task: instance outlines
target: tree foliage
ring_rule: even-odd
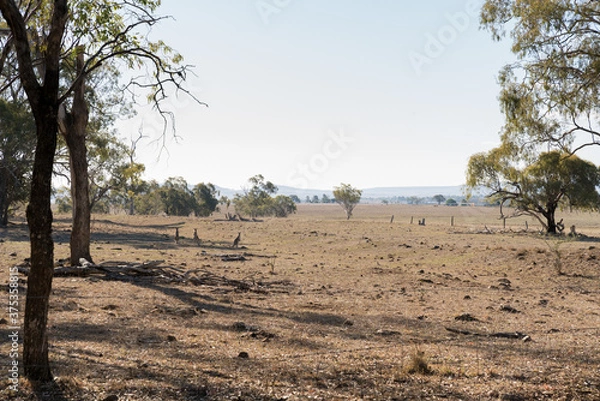
[[[205,217],[209,216],[218,209],[218,206],[220,202],[219,195],[219,191],[217,191],[214,185],[210,183],[206,184],[204,183],[200,183],[195,185],[193,189],[194,198],[196,203],[195,212],[194,210],[196,216]]]
[[[574,1],[570,0],[547,1],[531,0],[485,0],[481,15],[482,26],[490,31],[493,37],[498,40],[504,38],[509,30],[512,41],[512,49],[518,58],[517,62],[504,68],[500,75],[502,90],[500,97],[501,106],[506,118],[503,134],[506,141],[514,143],[526,151],[544,143],[570,153],[576,152],[582,148],[600,144],[600,128],[597,117],[600,110],[600,2],[593,0]]]
[[[26,202],[29,194],[29,190],[33,160],[33,153],[35,146],[35,125],[28,107],[24,101],[0,99],[0,226],[7,226],[10,210],[18,204]]]
[[[434,201],[436,201],[438,205],[439,205],[446,201],[446,199],[443,195],[439,194],[433,197]]]
[[[266,181],[261,174],[253,176],[248,180],[251,185],[250,189],[245,189],[243,194],[236,194],[233,201],[237,214],[248,215],[253,218],[261,216],[267,216],[286,217],[290,214],[296,212],[296,206],[292,198],[283,195],[273,196],[279,190],[271,181]]]
[[[31,265],[25,309],[23,355],[24,375],[34,381],[46,382],[52,380],[48,354],[47,326],[49,298],[52,285],[54,254],[51,201],[52,173],[59,126],[59,112],[63,111],[60,121],[66,127],[70,117],[86,117],[85,106],[74,97],[70,114],[65,112],[65,102],[75,94],[82,100],[81,89],[87,77],[102,66],[113,63],[124,69],[149,72],[145,81],[134,75],[124,89],[142,88],[159,111],[164,120],[165,131],[173,112],[164,109],[161,103],[170,93],[168,87],[190,94],[183,85],[188,69],[182,62],[182,57],[161,41],[149,41],[149,31],[162,18],[155,15],[161,0],[100,1],[78,0],[47,0],[31,1],[0,0],[0,11],[8,33],[1,38],[0,69],[1,74],[11,74],[0,86],[0,91],[13,89],[14,84],[20,85],[26,94],[36,125],[36,145],[30,197],[27,213],[31,244]],[[77,76],[71,81],[65,75],[62,63],[65,56],[77,54]],[[75,106],[84,113],[75,113]],[[77,157],[78,162],[86,158]]]
[[[347,215],[347,219],[351,218],[353,211],[356,206],[360,201],[362,195],[362,191],[353,187],[349,184],[342,183],[339,187],[334,187],[333,194],[336,202],[342,206]]]
[[[488,197],[490,201],[499,203],[501,218],[525,215],[531,216],[539,221],[548,233],[557,233],[556,211],[565,208],[596,210],[600,205],[600,196],[596,189],[600,184],[600,170],[594,165],[573,155],[558,151],[541,153],[535,162],[528,163],[505,152],[505,148],[499,147],[488,152],[474,155],[470,158],[467,173],[467,186],[472,189],[482,187],[490,191]],[[513,208],[513,212],[508,214],[504,212],[505,207]]]

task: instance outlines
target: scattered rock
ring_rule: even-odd
[[[117,305],[110,304],[108,305],[107,305],[101,308],[103,310],[107,310],[111,311],[116,310],[119,308]]]
[[[460,321],[473,322],[477,322],[481,321],[468,313],[464,313],[455,317],[455,320]]]
[[[250,332],[257,332],[261,330],[259,328],[255,326],[249,325],[243,322],[235,322],[232,326],[232,330],[243,332],[241,331]]]
[[[375,333],[376,335],[385,336],[391,336],[400,335],[401,333],[397,331],[393,330],[385,329],[378,329]]]
[[[11,253],[8,255],[11,257],[17,257],[17,253],[15,252]]]
[[[538,304],[541,306],[547,306],[549,301],[550,300],[544,299],[540,299],[542,300],[539,300]]]
[[[247,334],[243,335],[244,338],[246,336],[251,338],[260,340],[264,342],[267,342],[276,337],[276,335],[272,333],[268,332],[264,330],[258,330],[260,331],[255,331],[250,333],[249,335]]]
[[[249,356],[248,352],[243,351],[238,354],[238,358],[243,359],[248,359],[249,357]]]
[[[472,299],[471,296],[467,295],[465,295],[463,299],[466,300],[471,300]]]
[[[498,282],[499,287],[504,289],[509,290],[511,289],[511,281],[505,278],[501,278],[503,279],[499,279]]]
[[[167,337],[167,341],[172,342],[177,341],[176,337],[172,335],[168,335]]]
[[[500,311],[506,312],[509,313],[520,313],[520,311],[516,309],[509,305],[501,305],[500,307]]]
[[[116,395],[109,395],[109,396],[103,399],[102,401],[118,401],[119,399],[120,398]]]
[[[4,325],[8,323],[8,322],[5,318],[1,318],[0,321],[0,325]]]

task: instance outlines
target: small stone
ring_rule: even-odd
[[[501,311],[511,313],[518,313],[521,312],[511,306],[509,305],[501,305],[500,308]]]
[[[480,320],[476,318],[475,317],[468,313],[464,313],[455,317],[455,320],[461,321],[474,322],[474,321],[477,322]]]
[[[118,401],[119,399],[117,395],[109,395],[109,396],[103,399],[102,401]]]
[[[243,359],[248,359],[249,357],[249,356],[248,352],[243,351],[238,354],[238,358]]]
[[[176,337],[172,335],[168,335],[167,338],[168,341],[170,342],[177,341]]]

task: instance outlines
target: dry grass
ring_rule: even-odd
[[[211,219],[164,217],[94,216],[93,253],[96,262],[112,260],[139,261],[162,259],[167,264],[185,269],[202,268],[228,278],[259,283],[263,291],[245,292],[230,286],[198,286],[155,279],[108,280],[102,277],[54,279],[50,316],[50,355],[57,380],[54,387],[36,392],[23,380],[18,400],[101,400],[113,394],[120,400],[567,400],[600,400],[600,265],[600,216],[588,214],[564,214],[566,224],[574,224],[587,237],[566,241],[537,235],[535,222],[529,221],[530,232],[524,232],[525,220],[508,221],[505,231],[492,208],[360,205],[349,222],[338,205],[301,205],[298,214],[286,219],[268,219],[263,222],[228,222]],[[26,228],[17,225],[0,231],[0,264],[3,284],[8,282],[8,268],[28,256]],[[56,222],[56,258],[67,258],[69,220],[60,216]],[[251,257],[244,262],[223,262],[216,254],[247,251],[265,257]],[[530,339],[495,337],[493,333],[525,333]],[[234,250],[229,247],[237,233],[242,232],[242,249]],[[203,241],[199,248],[191,239],[194,227]],[[183,238],[177,246],[172,239],[176,226]],[[0,390],[0,399],[11,399],[9,393]],[[562,275],[556,271],[556,258],[560,258]],[[417,226],[417,220],[426,217],[427,226]],[[0,324],[0,333],[5,339],[7,327]]]

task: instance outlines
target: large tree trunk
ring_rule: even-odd
[[[54,0],[50,24],[46,31],[44,59],[38,64],[42,85],[38,80],[32,58],[27,26],[19,8],[15,0],[0,0],[0,10],[11,31],[17,56],[20,80],[27,95],[36,123],[36,146],[29,204],[27,208],[27,218],[30,232],[31,268],[27,283],[27,287],[24,326],[23,357],[24,373],[30,380],[45,382],[52,380],[48,356],[48,344],[47,327],[49,299],[52,285],[54,257],[54,247],[52,236],[51,186],[54,157],[56,148],[60,58],[62,40],[68,16],[67,0]]]
[[[54,264],[54,246],[52,238],[51,184],[56,142],[57,131],[56,120],[56,112],[50,107],[45,107],[43,118],[37,118],[37,140],[31,188],[30,202],[27,208],[27,217],[30,233],[31,257],[31,270],[28,277],[26,299],[24,327],[23,363],[25,376],[35,381],[40,381],[44,382],[52,380],[48,357],[48,345],[47,328],[49,297],[51,292]]]
[[[84,96],[85,89],[84,60],[83,48],[79,46],[77,57],[77,70],[78,80],[74,89],[74,95],[71,113],[67,113],[62,105],[59,114],[59,122],[60,130],[65,138],[69,152],[71,177],[72,213],[72,228],[70,242],[70,261],[73,266],[80,264],[80,259],[92,260],[90,251],[91,229],[91,211],[89,191],[89,180],[86,141],[86,131],[89,119],[89,113]]]
[[[548,212],[544,215],[546,219],[547,223],[547,233],[550,234],[556,234],[557,232],[557,226],[556,222],[555,215],[556,208],[548,208]]]
[[[89,184],[87,154],[87,149],[85,143],[85,136],[73,135],[66,136],[70,157],[71,181],[71,191],[73,207],[72,212],[72,228],[70,242],[70,257],[71,265],[75,266],[79,264],[81,258],[92,261],[90,250],[91,230],[91,217],[89,191]]]

